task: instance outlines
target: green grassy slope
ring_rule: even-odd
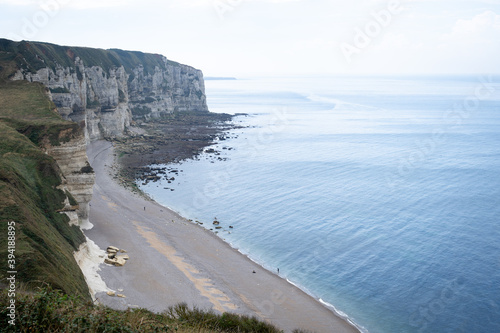
[[[0,75],[0,283],[5,284],[7,271],[12,270],[7,267],[7,238],[8,234],[7,225],[10,221],[16,222],[16,235],[15,268],[17,272],[17,280],[33,287],[43,282],[70,294],[81,295],[88,300],[90,296],[83,276],[72,254],[85,239],[78,226],[69,226],[67,216],[56,211],[64,207],[65,194],[55,187],[61,184],[58,167],[54,159],[44,153],[40,147],[47,144],[56,145],[77,135],[81,135],[81,130],[77,124],[63,120],[55,111],[53,105],[45,94],[45,88],[40,84],[24,82],[10,82],[2,79],[7,76],[6,69],[12,68],[11,63],[0,60],[0,65],[3,69]]]

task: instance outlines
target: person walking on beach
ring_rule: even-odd
[[[277,272],[279,275],[279,268],[277,268]]]

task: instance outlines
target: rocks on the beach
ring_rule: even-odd
[[[112,265],[114,265],[115,261],[116,262],[114,258],[105,258],[104,263]]]
[[[107,295],[112,297],[116,296],[115,292],[113,291],[109,291],[108,290]]]
[[[122,298],[126,298],[126,296],[122,294],[116,294],[116,296]]]
[[[115,253],[119,251],[120,249],[116,247],[112,246],[108,246],[107,248],[107,252],[110,253]]]
[[[127,252],[126,251],[113,246],[108,246],[107,251],[107,258],[104,259],[104,263],[116,266],[123,266],[129,258],[128,254],[122,255],[117,255],[118,252],[123,253]]]
[[[116,257],[116,258],[112,259],[114,260],[113,265],[116,266],[120,267],[125,265],[126,261],[125,259]]]
[[[220,222],[216,220],[214,221],[213,222],[214,225],[219,225],[220,223]]]

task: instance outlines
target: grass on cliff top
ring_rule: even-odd
[[[48,144],[58,144],[77,134],[80,129],[78,125],[64,120],[54,112],[53,107],[41,85],[27,82],[0,82],[0,285],[6,283],[7,270],[16,270],[18,281],[27,283],[33,287],[45,283],[69,293],[91,299],[82,273],[72,254],[85,239],[79,227],[68,225],[69,217],[56,211],[64,207],[65,193],[57,188],[61,183],[60,171],[56,161],[40,148]],[[8,266],[8,222],[15,221],[15,269]]]
[[[154,313],[145,309],[131,309],[122,311],[84,301],[77,297],[71,297],[49,288],[41,288],[35,293],[16,293],[16,306],[15,331],[20,332],[142,332],[212,333],[219,332],[276,333],[283,332],[270,324],[260,321],[253,317],[241,316],[227,313],[221,314],[189,308],[184,304],[177,305],[160,314]],[[3,290],[0,294],[0,332],[6,332],[13,331],[8,322],[11,318],[7,315],[11,312],[8,308],[10,299],[7,292]]]
[[[145,72],[150,74],[154,73],[156,66],[165,70],[165,65],[163,56],[156,54],[152,54],[135,51],[127,51],[116,49],[112,49],[108,50],[95,48],[64,46],[47,43],[26,41],[18,42],[0,38],[0,60],[3,58],[14,62],[16,66],[30,72],[35,72],[42,68],[48,67],[54,70],[59,66],[70,68],[79,73],[74,63],[77,56],[82,60],[86,67],[99,66],[103,68],[106,72],[113,68],[118,68],[123,65],[125,69],[129,74],[140,65],[144,68]]]
[[[81,130],[78,124],[69,121],[63,120],[57,111],[53,102],[49,100],[46,89],[42,84],[23,81],[0,81],[0,121],[25,135],[33,142],[38,145],[44,144],[43,139],[54,146],[58,145],[62,142],[66,142],[76,135],[80,134]]]
[[[37,84],[24,81],[5,81],[0,83],[1,94],[0,95],[0,116],[3,118],[9,118],[32,122],[33,123],[64,123],[64,121],[57,112],[54,104],[45,96],[46,88],[41,84]]]

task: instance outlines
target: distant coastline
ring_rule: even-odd
[[[204,80],[237,80],[237,78],[233,77],[205,77]]]

